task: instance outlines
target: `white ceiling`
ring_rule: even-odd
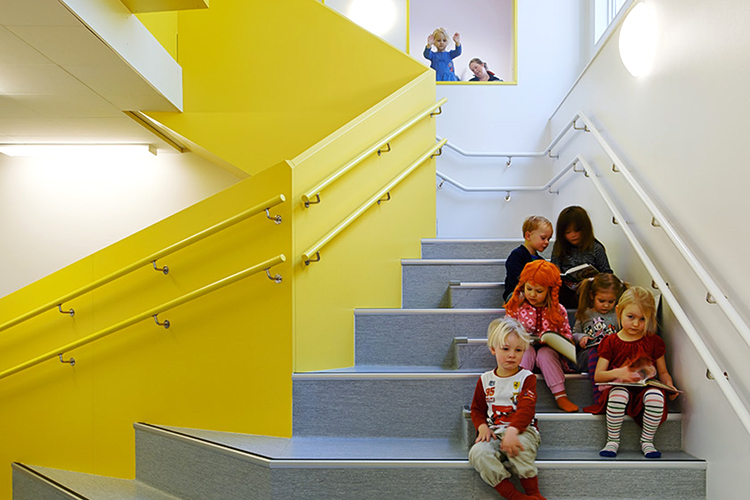
[[[139,61],[128,60],[112,47],[132,48],[157,43],[118,0],[98,0],[94,2],[83,2],[79,0],[0,0],[0,143],[149,143],[167,151],[170,146],[126,115],[122,111],[178,111],[181,106],[181,69],[167,54],[168,62],[141,64],[150,68],[146,71],[137,69]],[[178,83],[180,96],[164,97],[163,82],[165,78]],[[149,50],[140,52],[159,52],[158,56],[163,58],[167,51]],[[98,12],[91,12],[92,4],[98,4]],[[113,26],[127,26],[120,33]],[[74,10],[86,3],[86,9]]]

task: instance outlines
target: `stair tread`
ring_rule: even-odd
[[[339,375],[353,375],[351,376],[372,374],[383,375],[392,375],[395,377],[400,374],[424,375],[426,377],[433,375],[437,376],[444,375],[462,377],[479,376],[487,370],[477,369],[473,368],[463,369],[443,368],[438,366],[390,365],[357,365],[351,367],[293,374],[293,379],[335,377]],[[581,379],[588,380],[588,375],[579,373],[570,373],[565,375],[566,380],[577,379]],[[536,374],[538,380],[543,380],[542,374]]]
[[[370,461],[397,460],[438,462],[445,461],[459,461],[466,465],[468,450],[462,442],[446,439],[418,438],[359,438],[303,437],[282,438],[165,426],[148,426],[181,435],[247,452],[270,459],[281,460],[351,460]],[[617,459],[607,459],[598,456],[598,451],[569,449],[571,450],[540,450],[537,461],[541,464],[564,461],[604,463],[609,462],[637,462],[663,464],[670,462],[705,462],[681,451],[665,451],[661,460],[647,460],[640,453],[623,451]]]
[[[25,467],[50,480],[87,498],[94,499],[98,498],[110,500],[179,500],[175,497],[135,480],[131,480],[109,477],[24,464],[20,467]]]

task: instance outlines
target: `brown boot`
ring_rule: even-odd
[[[535,497],[527,495],[518,491],[512,483],[507,478],[499,483],[494,487],[500,494],[500,495],[509,500],[537,500]]]
[[[521,485],[526,493],[526,494],[531,496],[538,500],[547,500],[542,495],[539,490],[538,483],[538,478],[539,477],[535,476],[531,478],[521,478],[520,481]]]

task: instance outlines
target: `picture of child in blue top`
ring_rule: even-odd
[[[432,34],[428,36],[427,45],[423,54],[425,58],[431,61],[430,67],[436,71],[436,81],[459,81],[459,78],[455,74],[453,62],[452,60],[461,55],[462,49],[460,42],[460,34],[456,32],[453,36],[453,40],[456,46],[454,50],[446,52],[449,40],[447,31],[443,28],[437,28]],[[431,49],[433,43],[437,51],[433,52]]]

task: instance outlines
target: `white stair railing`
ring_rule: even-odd
[[[571,129],[591,134],[613,163],[612,171],[622,174],[651,215],[653,225],[662,228],[670,240],[707,290],[706,302],[718,305],[721,310],[740,335],[744,342],[750,347],[750,328],[694,254],[688,247],[653,200],[637,181],[594,124],[582,111],[578,111],[567,123],[545,151],[538,153],[468,153],[449,143],[445,145],[465,156],[484,157],[508,157],[508,167],[512,156],[548,156],[555,158],[551,153],[552,149],[557,146]],[[698,351],[720,389],[741,421],[746,430],[750,435],[750,412],[737,392],[723,375],[724,372],[703,341],[701,336],[682,308],[633,232],[624,223],[619,225],[641,260],[664,295],[679,322]],[[547,189],[572,168],[575,171],[584,172],[591,180],[617,220],[625,220],[604,189],[595,172],[582,156],[578,155],[573,161],[568,164],[546,186],[522,188],[515,186],[470,189],[438,172],[438,176],[464,191],[493,191],[497,192],[524,191],[536,191]],[[578,163],[585,169],[580,171],[574,168]],[[576,126],[579,120],[583,122],[583,127]]]

